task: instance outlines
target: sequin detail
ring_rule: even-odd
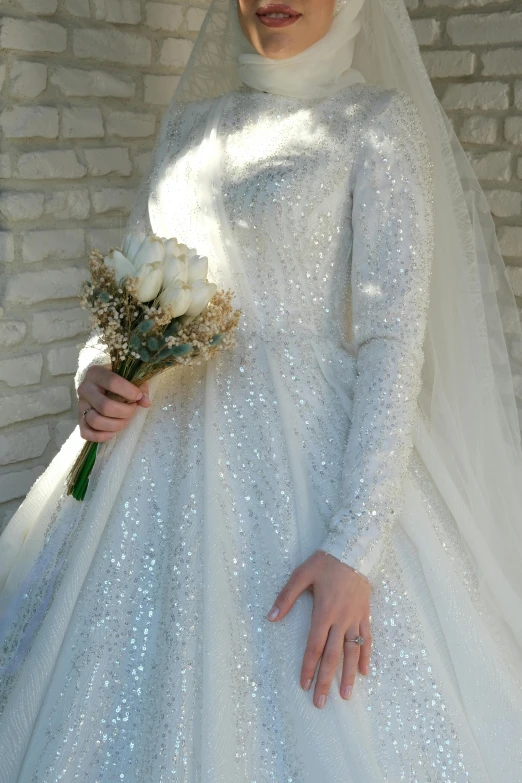
[[[418,114],[412,100],[395,97],[372,122],[368,133],[361,142],[361,165],[357,167],[353,189],[352,310],[354,341],[357,351],[355,398],[351,429],[345,451],[342,506],[331,519],[328,534],[321,548],[367,575],[378,560],[391,525],[399,518],[402,506],[402,485],[412,444],[412,430],[421,383],[421,373],[432,261],[434,252],[433,207],[433,165]]]
[[[331,99],[306,102],[241,89],[222,98],[180,107],[166,130],[166,141],[146,198],[140,228],[168,236],[175,221],[178,237],[210,258],[209,279],[233,289],[243,310],[236,349],[203,366],[168,371],[159,386],[82,584],[68,585],[70,612],[63,637],[46,634],[49,614],[39,598],[50,587],[51,603],[61,601],[72,552],[81,550],[90,528],[89,504],[80,519],[57,503],[38,566],[30,571],[20,609],[6,635],[5,663],[14,665],[2,683],[4,715],[23,704],[31,653],[15,655],[23,627],[46,639],[47,654],[36,662],[44,669],[25,727],[0,720],[0,779],[50,783],[67,780],[106,783],[305,783],[349,781],[490,782],[489,768],[519,769],[512,741],[522,718],[508,698],[512,684],[504,671],[474,676],[466,692],[443,636],[447,624],[465,621],[464,611],[439,623],[429,583],[410,538],[383,511],[400,496],[417,377],[429,262],[428,181],[421,178],[422,140],[406,95],[357,84]],[[317,711],[298,679],[310,624],[312,596],[305,591],[283,621],[271,625],[265,615],[293,570],[323,544],[330,521],[346,505],[345,484],[354,451],[363,470],[369,455],[382,469],[371,474],[381,480],[382,512],[370,536],[383,551],[372,572],[372,630],[374,644],[370,677],[357,677],[349,703],[340,698],[338,671],[324,709]],[[469,630],[456,638],[472,646],[481,669],[488,661],[480,608],[470,598]],[[450,557],[435,562],[450,568],[449,592],[457,588],[468,565],[455,546]],[[475,719],[464,700],[479,689],[488,695],[489,723]],[[380,179],[405,205],[403,215],[379,209]],[[438,541],[448,539],[440,508],[424,493]],[[350,529],[340,525],[337,553],[349,560]],[[368,247],[375,274],[364,289],[364,252]],[[490,761],[488,732],[504,757]],[[93,357],[87,348],[81,358],[78,381]],[[396,451],[395,466],[381,460],[388,448]],[[367,299],[382,284],[382,305]],[[219,118],[218,132],[210,133],[212,112]],[[393,319],[412,313],[402,326]],[[513,726],[504,731],[503,713]],[[224,252],[220,241],[232,237]]]

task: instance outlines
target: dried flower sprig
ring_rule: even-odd
[[[113,247],[105,257],[95,248],[89,255],[90,279],[82,285],[81,305],[90,311],[92,324],[101,334],[110,356],[112,370],[138,386],[176,364],[199,364],[210,359],[215,353],[233,347],[241,310],[232,308],[232,290],[222,291],[206,280],[208,260],[176,240],[141,234],[131,234],[124,240],[122,250]],[[79,500],[84,499],[99,444],[86,441],[67,479],[67,493]],[[107,394],[115,399],[122,399],[117,395]]]

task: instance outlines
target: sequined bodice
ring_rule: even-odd
[[[347,318],[351,229],[350,217],[353,166],[361,136],[360,127],[371,108],[368,96],[334,101],[316,102],[303,107],[302,101],[261,93],[246,87],[222,100],[219,139],[214,143],[205,139],[205,128],[210,113],[216,109],[216,102],[197,103],[185,110],[180,127],[172,129],[173,152],[165,159],[149,204],[155,230],[167,233],[170,215],[181,236],[213,258],[214,254],[204,222],[200,220],[202,206],[201,175],[206,179],[209,157],[219,156],[219,168],[212,185],[219,188],[220,220],[224,219],[237,247],[241,275],[248,269],[248,280],[230,280],[234,287],[248,288],[248,299],[257,324],[269,331],[270,325],[300,323],[319,332],[349,335]],[[182,150],[175,152],[182,130],[187,125]],[[214,260],[208,275],[216,279],[220,272]],[[228,272],[235,273],[228,260]]]
[[[363,559],[382,539],[382,535],[400,506],[400,480],[406,466],[422,360],[421,350],[431,257],[430,192],[431,163],[413,102],[406,95],[382,88],[356,84],[327,99],[306,101],[259,92],[247,87],[218,98],[180,107],[167,130],[168,145],[152,182],[148,206],[151,229],[160,236],[173,235],[210,258],[209,279],[234,290],[243,313],[238,357],[241,361],[249,352],[270,350],[280,372],[290,364],[294,383],[285,383],[289,396],[308,402],[325,417],[352,416],[352,432],[344,449],[346,459],[342,507],[336,506],[326,550],[354,566],[364,566]],[[340,408],[319,392],[326,378]],[[396,457],[393,467],[384,465],[391,453]],[[293,387],[309,389],[296,395]],[[320,456],[328,455],[325,443]]]
[[[178,238],[209,256],[209,279],[232,288],[242,312],[236,346],[200,365],[175,366],[150,382],[152,406],[138,409],[128,427],[104,446],[83,505],[63,493],[65,477],[82,443],[77,429],[35,486],[0,546],[0,570],[21,549],[0,600],[0,781],[134,783],[318,783],[397,781],[516,781],[520,763],[521,708],[513,679],[507,675],[470,560],[458,529],[466,511],[451,512],[421,459],[408,464],[421,372],[432,248],[431,162],[418,116],[406,95],[359,84],[330,99],[309,104],[247,90],[181,108],[160,137],[158,164],[133,216],[135,226]],[[269,623],[266,613],[292,573],[317,547],[357,568],[372,580],[372,651],[370,676],[356,678],[352,700],[340,698],[340,669],[320,712],[298,682],[316,598],[305,589],[281,622]],[[76,387],[90,364],[109,360],[94,335],[80,353]]]

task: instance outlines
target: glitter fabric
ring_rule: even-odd
[[[338,14],[349,2],[351,0],[336,0],[334,8],[334,16]]]
[[[55,489],[40,510],[46,524],[30,568],[7,584],[8,603],[1,604],[0,783],[174,783],[370,783],[408,781],[439,783],[518,781],[522,767],[522,696],[493,629],[455,523],[412,444],[432,250],[430,195],[431,170],[418,116],[405,93],[357,84],[329,99],[306,102],[245,89],[180,108],[169,129],[170,147],[152,183],[146,211],[150,231],[178,238],[210,258],[209,280],[233,289],[242,312],[236,348],[201,366],[172,368],[154,386],[153,405],[104,449],[83,505]],[[372,656],[369,676],[357,676],[351,700],[340,698],[340,667],[324,708],[319,711],[298,684],[313,600],[306,591],[281,623],[270,624],[264,617],[294,568],[319,547],[365,572],[372,582]],[[90,363],[104,359],[92,344],[81,353],[77,384]],[[66,471],[65,450],[47,470],[60,478]],[[37,503],[38,482],[25,501]]]
[[[378,116],[372,123],[370,132],[361,142],[364,176],[356,180],[353,188],[352,223],[353,228],[351,285],[352,297],[353,343],[357,351],[355,399],[343,470],[343,507],[334,514],[323,549],[366,574],[378,559],[387,532],[401,512],[403,480],[412,443],[411,433],[416,411],[416,401],[421,388],[421,373],[433,248],[432,164],[421,125],[410,102],[387,114],[385,122]]]

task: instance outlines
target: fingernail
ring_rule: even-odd
[[[270,611],[267,616],[267,619],[272,620],[276,618],[280,611],[278,607],[273,607]]]
[[[137,401],[141,400],[144,395],[141,392],[137,395],[136,400]]]
[[[323,708],[325,704],[326,700],[326,696],[323,694],[320,696],[319,697],[317,703],[317,707],[319,708]]]
[[[351,697],[353,686],[349,685],[346,685],[343,692],[343,698],[348,699]]]
[[[309,691],[311,686],[312,680],[313,679],[308,679],[305,683],[304,688],[305,690]]]

